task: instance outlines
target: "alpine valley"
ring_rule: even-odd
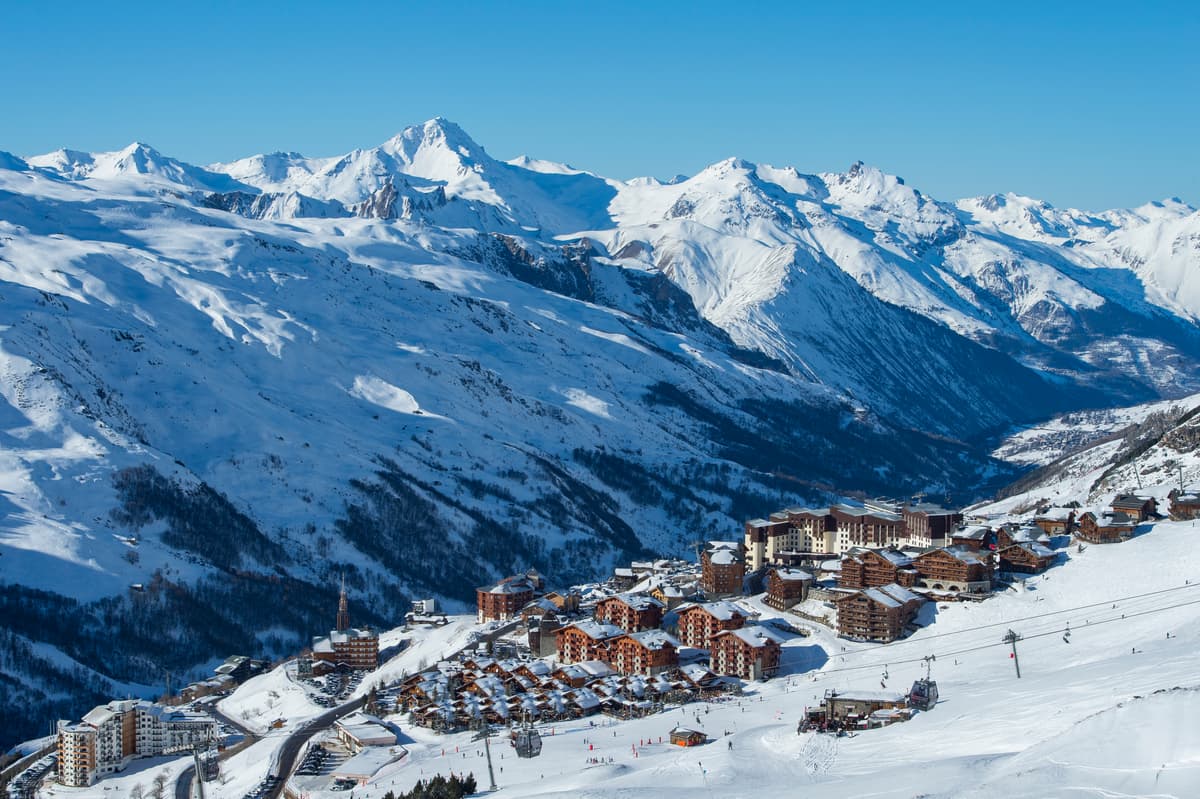
[[[1200,212],[1174,199],[1100,214],[1063,209],[1010,193],[943,203],[861,162],[844,173],[811,175],[730,158],[687,178],[619,181],[535,158],[494,159],[455,124],[435,118],[375,147],[325,159],[278,152],[200,168],[137,144],[110,154],[62,150],[26,159],[0,152],[0,713],[5,744],[46,732],[48,723],[120,694],[153,692],[165,675],[200,674],[231,652],[268,656],[293,652],[327,625],[342,574],[365,623],[394,627],[414,596],[434,596],[459,609],[479,584],[533,565],[560,585],[589,580],[634,557],[686,554],[697,539],[738,536],[743,520],[790,505],[854,496],[925,494],[961,505],[989,495],[1050,458],[998,443],[1007,433],[1074,412],[1073,439],[1048,446],[1054,455],[1118,431],[1113,415],[1078,413],[1183,398],[1200,390]],[[1054,475],[1099,475],[1105,466],[1094,457]]]

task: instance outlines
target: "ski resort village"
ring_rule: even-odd
[[[208,677],[152,701],[116,697],[73,720],[59,720],[53,736],[26,745],[23,759],[7,771],[9,799],[109,797],[248,799],[415,796],[437,784],[457,796],[488,788],[507,796],[589,795],[597,787],[654,790],[654,795],[753,796],[765,785],[809,786],[821,796],[904,796],[914,772],[898,773],[887,789],[865,764],[894,761],[900,751],[935,751],[922,776],[954,785],[969,770],[981,786],[1004,783],[1012,796],[1038,796],[1044,770],[1064,768],[1060,753],[1073,748],[1072,769],[1117,768],[1134,751],[1155,746],[1169,762],[1173,747],[1196,744],[1196,726],[1157,728],[1160,720],[1194,718],[1200,707],[1194,680],[1200,594],[1195,556],[1198,487],[1179,486],[1163,496],[1116,492],[1103,506],[982,507],[960,513],[927,503],[870,502],[784,509],[745,523],[742,535],[696,542],[696,560],[632,561],[601,582],[557,588],[534,569],[477,588],[475,614],[442,613],[434,599],[415,602],[399,628],[381,631],[355,626],[344,585],[328,631],[297,656],[272,664],[232,655]],[[1189,758],[1149,775],[1125,775],[1132,796],[1154,785],[1200,787],[1200,762]],[[991,757],[960,763],[954,755],[973,736],[985,736]],[[1053,701],[1054,713],[1031,713],[1035,701]],[[1112,695],[1120,701],[1101,713],[1099,702]]]

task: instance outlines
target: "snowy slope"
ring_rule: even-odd
[[[1125,544],[1066,552],[1058,566],[984,602],[927,606],[921,617],[925,626],[906,639],[886,646],[837,640],[828,629],[805,622],[812,634],[785,642],[782,675],[768,682],[748,684],[745,696],[694,704],[637,720],[616,722],[603,716],[539,725],[544,747],[538,759],[518,760],[499,735],[491,741],[499,797],[656,797],[800,795],[825,799],[852,797],[979,799],[1136,796],[1188,799],[1200,783],[1200,679],[1194,666],[1200,647],[1200,579],[1195,560],[1195,530],[1190,523],[1160,522]],[[806,707],[817,704],[826,691],[903,691],[926,670],[922,659],[930,655],[942,700],[910,721],[841,738],[795,731]],[[399,729],[406,757],[354,792],[369,799],[404,790],[433,775],[470,772],[486,786],[486,762],[471,732],[443,736],[412,725],[401,715],[389,718]],[[705,746],[684,749],[661,742],[676,723],[704,730],[711,739]],[[240,702],[266,704],[278,688],[270,675],[242,688]],[[447,638],[441,631],[390,632],[389,636],[411,638],[414,655]],[[217,799],[238,799],[248,788],[233,769],[229,782],[209,788]],[[280,742],[276,736],[256,745],[241,763],[267,762]],[[1019,632],[1020,679],[1002,637],[1009,628]],[[131,781],[106,782],[105,796],[123,797]],[[748,601],[767,618],[780,615],[755,599]],[[99,787],[71,792],[83,799],[102,795]],[[453,627],[474,627],[464,618]]]
[[[1075,502],[1083,509],[1103,510],[1118,493],[1133,493],[1156,498],[1160,512],[1165,515],[1169,508],[1168,494],[1174,489],[1200,487],[1200,395],[1193,395],[1174,402],[1164,402],[1100,412],[1085,412],[1057,418],[1035,429],[1019,431],[995,451],[998,457],[1042,465],[1003,491],[1001,499],[978,506],[976,512],[987,515],[1020,514],[1045,503],[1060,506]],[[1057,450],[1058,458],[1047,457]]]

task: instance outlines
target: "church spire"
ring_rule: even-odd
[[[344,572],[342,578],[336,625],[336,630],[341,633],[350,628],[348,603],[345,585]]]

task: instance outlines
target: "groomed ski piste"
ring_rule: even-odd
[[[902,641],[880,646],[838,640],[828,629],[809,624],[812,635],[788,640],[779,678],[748,684],[744,696],[688,705],[635,721],[615,721],[601,715],[565,723],[538,725],[545,746],[537,759],[518,759],[502,733],[491,738],[498,797],[759,797],[763,796],[1045,799],[1049,797],[1196,797],[1200,787],[1200,527],[1189,521],[1143,525],[1134,539],[1120,544],[1066,549],[1055,567],[981,603],[927,604],[918,620],[925,626]],[[223,763],[223,782],[206,784],[207,799],[243,799],[269,771],[284,739],[307,720],[325,711],[311,702],[283,668],[250,681],[220,704],[225,713],[266,737]],[[405,715],[391,716],[407,754],[352,791],[311,792],[307,799],[381,799],[389,790],[399,793],[436,774],[473,773],[483,792],[489,783],[482,743],[467,732],[444,736],[409,724]],[[827,689],[905,692],[923,672],[929,654],[942,699],[935,708],[903,723],[841,737],[795,731],[805,708],[819,703]],[[454,617],[447,626],[386,634],[384,647],[408,636],[409,646],[356,689],[434,664],[441,655],[459,649],[479,627],[471,617]],[[172,776],[188,761],[134,761],[127,772],[87,789],[50,788],[43,796],[124,799],[135,784],[149,790],[154,775],[166,768]],[[707,732],[709,743],[685,749],[668,744],[668,733],[677,723]],[[1009,629],[1018,632],[1019,680],[1004,637]],[[768,618],[782,615],[753,599],[746,600]],[[268,729],[272,719],[287,718],[282,729]]]

